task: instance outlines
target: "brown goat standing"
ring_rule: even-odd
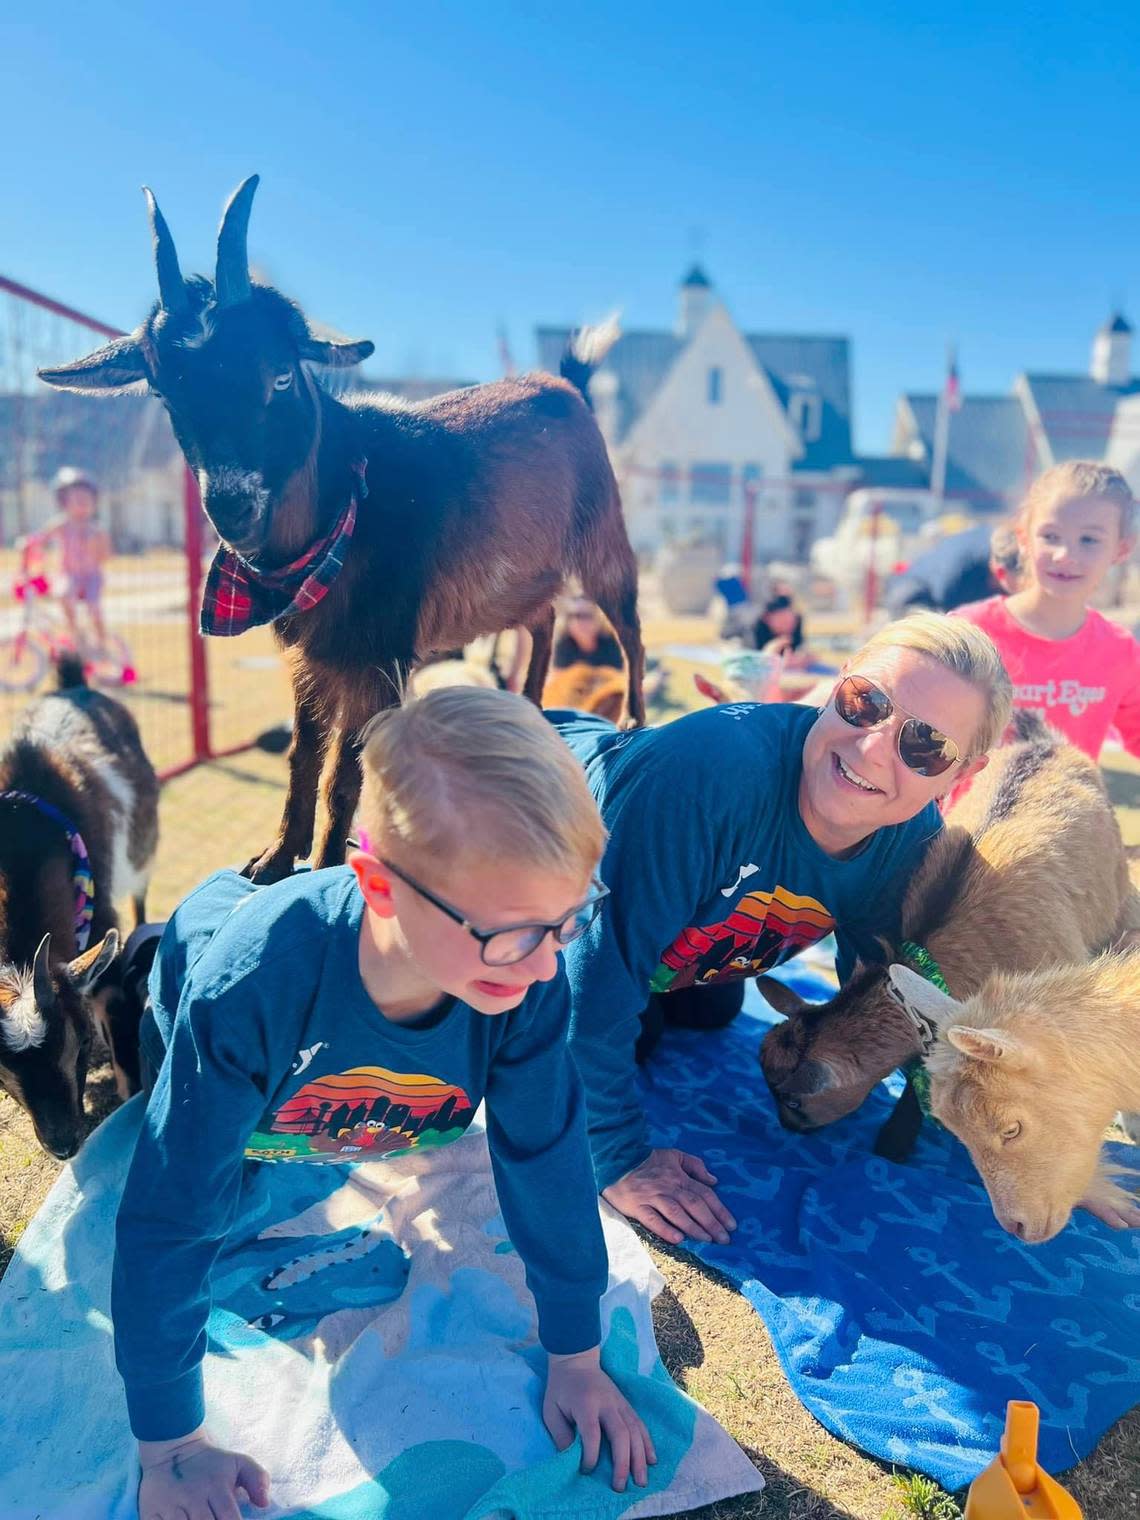
[[[899,943],[889,947],[891,959],[906,960],[901,946],[914,943],[929,953],[956,996],[972,996],[993,971],[1025,971],[1080,962],[1114,940],[1136,911],[1119,826],[1095,763],[1029,714],[1017,715],[1025,739],[997,752],[947,819],[947,828],[932,844],[904,898]],[[932,1044],[933,1034],[893,995],[885,967],[858,966],[849,982],[826,1004],[808,1004],[778,981],[759,979],[766,997],[788,1019],[768,1032],[761,1049],[761,1065],[786,1127],[804,1130],[830,1123],[854,1111],[878,1082]],[[910,1087],[907,1097],[884,1129],[876,1149],[897,1159],[908,1151],[920,1116]]]
[[[937,1028],[938,1038],[928,1059],[932,1113],[966,1145],[990,1196],[996,1218],[1006,1230],[1033,1244],[1057,1235],[1079,1204],[1117,1228],[1140,1227],[1140,1206],[1113,1178],[1100,1159],[1105,1129],[1118,1109],[1140,1109],[1140,951],[1106,953],[1091,961],[1016,975],[994,975],[963,1003],[946,996],[905,967],[892,967],[891,978],[906,1001]]]
[[[535,642],[524,693],[538,703],[551,653],[555,597],[572,574],[612,622],[628,662],[628,717],[643,722],[643,656],[637,607],[637,570],[604,442],[585,399],[585,384],[610,335],[588,331],[562,365],[565,378],[536,374],[462,390],[410,405],[390,396],[358,396],[345,405],[316,384],[306,365],[353,366],[374,351],[371,342],[331,342],[314,335],[300,310],[273,288],[250,280],[245,240],[256,175],[231,197],[220,227],[215,281],[182,277],[170,232],[148,191],[161,299],[136,333],[40,378],[63,389],[104,394],[145,385],[163,401],[187,460],[199,477],[205,510],[245,581],[264,586],[313,548],[329,555],[317,602],[300,611],[290,598],[265,616],[290,655],[295,707],[288,794],[278,837],[248,869],[254,881],[278,880],[312,849],[317,789],[325,764],[328,822],[316,864],[339,864],[359,793],[359,733],[376,710],[397,702],[408,672],[419,659],[518,625],[529,627]],[[286,579],[296,591],[304,570]]]

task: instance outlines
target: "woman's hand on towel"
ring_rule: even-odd
[[[239,1490],[259,1509],[269,1504],[269,1475],[250,1457],[215,1446],[200,1430],[176,1441],[138,1442],[142,1473],[138,1496],[139,1520],[241,1520],[238,1495]]]
[[[628,1218],[635,1220],[669,1243],[678,1245],[686,1238],[728,1244],[729,1232],[736,1228],[736,1221],[714,1192],[716,1180],[700,1158],[675,1149],[652,1150],[645,1161],[603,1191],[603,1197]]]
[[[647,1428],[600,1365],[600,1347],[580,1353],[560,1356],[550,1353],[547,1385],[542,1418],[558,1449],[564,1452],[573,1442],[575,1429],[581,1437],[583,1449],[581,1471],[591,1473],[599,1461],[603,1433],[609,1442],[613,1467],[612,1488],[624,1493],[631,1472],[636,1485],[644,1487],[648,1480],[647,1468],[658,1460]]]

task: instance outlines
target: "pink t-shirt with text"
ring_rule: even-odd
[[[1031,633],[1010,614],[1005,597],[996,596],[957,608],[951,615],[965,618],[986,632],[997,646],[1013,684],[1015,707],[1032,709],[1096,761],[1110,728],[1116,727],[1129,753],[1140,754],[1140,644],[1129,632],[1090,608],[1081,629],[1068,639],[1052,640]]]

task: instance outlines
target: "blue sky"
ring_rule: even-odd
[[[591,319],[620,305],[628,327],[672,324],[676,282],[696,250],[737,320],[751,330],[845,333],[853,339],[856,437],[862,451],[885,450],[896,393],[940,385],[947,339],[956,339],[964,389],[1005,391],[1017,369],[1083,370],[1093,331],[1116,301],[1140,321],[1140,214],[1132,140],[1140,6],[979,3],[701,3],[381,4],[82,4],[67,0],[8,19],[0,88],[0,271],[112,322],[134,325],[154,294],[141,184],[152,184],[175,233],[184,269],[213,269],[213,237],[224,196],[250,170],[262,174],[249,240],[255,264],[317,318],[378,344],[369,370],[491,378],[498,372],[495,331],[504,322],[519,362],[533,363],[533,325]]]

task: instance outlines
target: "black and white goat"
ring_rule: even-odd
[[[126,1005],[113,984],[92,995],[116,956],[119,940],[115,901],[130,895],[140,923],[158,835],[158,784],[132,716],[120,703],[87,687],[79,659],[66,654],[58,666],[59,690],[34,701],[20,718],[0,759],[0,1085],[27,1110],[42,1148],[62,1160],[76,1153],[84,1137],[83,1096],[96,1022],[109,1046],[121,1096],[138,1087],[137,1029],[118,1024],[115,1012]]]
[[[643,722],[643,654],[637,608],[637,571],[603,438],[585,399],[586,380],[611,338],[598,328],[582,336],[557,377],[534,374],[461,390],[410,405],[392,396],[364,395],[342,403],[316,384],[307,366],[352,366],[371,355],[372,342],[320,339],[295,303],[249,275],[246,240],[256,175],[243,183],[227,205],[219,231],[215,279],[183,278],[169,229],[148,190],[160,299],[136,332],[41,378],[59,388],[94,394],[146,387],[162,399],[223,546],[207,589],[207,632],[239,632],[252,621],[271,622],[291,657],[295,710],[288,796],[277,839],[246,869],[258,882],[279,879],[312,850],[317,789],[326,754],[327,827],[315,863],[339,864],[359,791],[358,734],[375,711],[398,700],[408,670],[424,657],[518,625],[530,628],[535,642],[524,693],[538,703],[550,658],[555,596],[570,575],[601,606],[617,633],[628,663],[628,717]]]

